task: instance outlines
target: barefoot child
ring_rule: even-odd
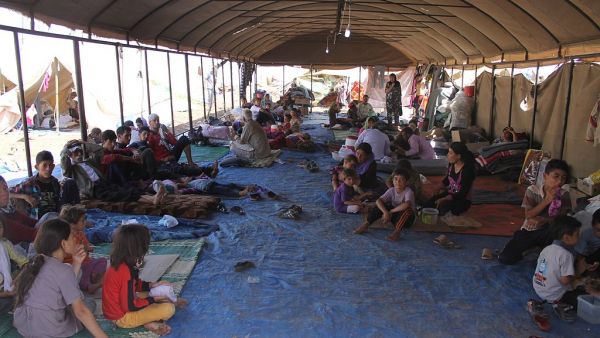
[[[71,230],[75,238],[78,245],[83,245],[86,256],[81,266],[81,278],[79,284],[81,290],[90,294],[95,293],[102,285],[103,278],[107,267],[107,260],[104,258],[90,258],[88,254],[94,250],[86,237],[84,232],[84,228],[86,223],[85,209],[75,206],[66,205],[62,209],[59,217],[71,225]],[[72,255],[67,255],[64,260],[65,263],[71,263],[73,259]]]
[[[351,169],[343,169],[343,183],[339,185],[334,194],[333,203],[334,201],[334,207],[337,212],[344,213],[357,213],[361,211],[362,207],[362,201],[368,194],[358,194],[353,187],[357,178],[356,170]]]
[[[85,252],[82,247],[77,245],[69,224],[59,219],[54,219],[42,224],[34,242],[35,249],[38,254],[24,268],[16,279],[15,284],[16,297],[13,324],[21,335],[27,337],[68,337],[74,335],[85,327],[93,337],[107,337],[96,321],[94,316],[83,300],[83,296],[79,288],[74,270],[78,269],[85,257]],[[68,254],[73,255],[73,267],[63,263],[63,259]]]
[[[144,261],[144,257],[149,250],[150,236],[149,230],[142,224],[127,224],[119,227],[114,238],[110,258],[111,265],[106,272],[102,293],[102,301],[103,313],[106,318],[113,321],[119,328],[134,328],[142,325],[149,330],[158,335],[167,335],[170,331],[170,327],[163,322],[173,317],[175,310],[175,306],[181,306],[186,304],[185,300],[181,298],[172,303],[167,297],[153,297],[149,296],[145,298],[138,297],[137,292],[150,291],[155,287],[165,285],[170,286],[170,283],[164,281],[153,283],[143,281],[139,279],[139,271]]]
[[[354,234],[362,234],[368,231],[369,225],[381,217],[384,222],[392,221],[395,229],[387,238],[389,240],[397,240],[403,227],[407,225],[411,225],[414,220],[415,200],[413,192],[407,185],[409,175],[406,171],[398,170],[393,178],[393,188],[389,188],[382,196],[378,198],[376,202],[377,208],[374,208],[369,214],[366,222],[354,230]]]

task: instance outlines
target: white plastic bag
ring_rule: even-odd
[[[176,218],[172,216],[168,215],[164,215],[162,219],[160,220],[159,220],[158,224],[167,228],[171,228],[177,226],[178,224],[178,222]]]

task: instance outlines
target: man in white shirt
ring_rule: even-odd
[[[385,156],[390,155],[390,141],[387,135],[376,128],[375,129],[376,119],[377,118],[371,117],[367,119],[368,129],[365,129],[359,136],[356,143],[357,148],[361,143],[368,143],[371,145],[375,160],[381,160]]]

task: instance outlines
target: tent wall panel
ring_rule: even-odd
[[[585,177],[600,168],[600,149],[585,141],[585,133],[591,111],[597,101],[600,90],[600,66],[593,64],[575,64],[573,76],[572,91],[563,158],[571,165],[573,171],[572,175],[579,177]]]
[[[490,111],[492,103],[492,99],[491,95],[492,89],[492,78],[491,73],[487,72],[483,72],[478,76],[477,81],[477,91],[476,95],[477,97],[475,109],[476,109],[476,119],[474,123],[486,129],[488,128],[490,120]],[[489,134],[489,131],[486,130],[486,133]]]
[[[493,134],[495,138],[502,136],[502,131],[508,124],[509,116],[510,92],[510,88],[511,78],[506,76],[496,76],[495,84],[496,88],[494,98],[494,116],[493,114],[494,122],[494,132]]]
[[[518,132],[525,132],[530,135],[530,131],[533,114],[533,99],[532,92],[533,84],[526,77],[521,74],[514,75],[513,88],[513,96],[511,120],[511,126]],[[523,101],[527,99],[526,103]]]
[[[567,95],[569,75],[568,68],[563,65],[556,71],[549,76],[544,82],[539,85],[538,92],[535,133],[534,140],[542,144],[542,149],[550,153],[552,157],[559,157],[561,147],[564,121],[565,111],[565,104]]]

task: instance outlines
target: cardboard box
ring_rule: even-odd
[[[460,131],[458,130],[455,130],[451,131],[452,138],[452,142],[462,142],[461,135]]]
[[[579,177],[577,180],[577,189],[589,196],[595,196],[599,194],[600,192],[600,184],[593,184],[591,185]]]

